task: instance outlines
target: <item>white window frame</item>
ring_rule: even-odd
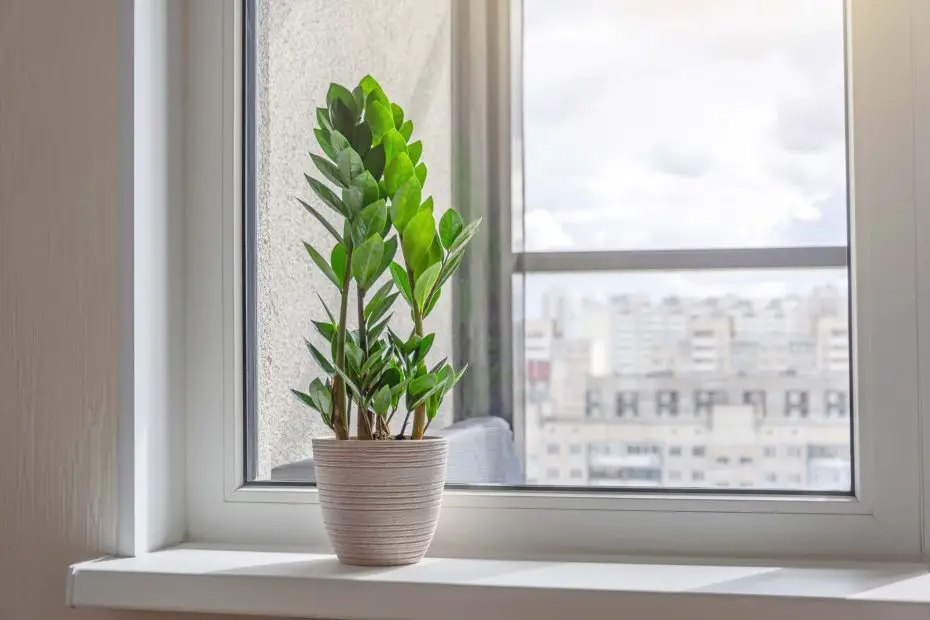
[[[851,155],[852,238],[856,252],[852,262],[857,388],[855,392],[856,497],[781,495],[756,496],[469,490],[447,490],[441,523],[430,553],[439,556],[566,559],[592,555],[763,556],[773,557],[926,558],[928,531],[923,524],[930,466],[921,459],[930,442],[920,402],[930,402],[930,380],[919,381],[930,356],[930,180],[914,171],[930,162],[930,86],[913,77],[930,72],[930,19],[919,0],[848,0]],[[241,0],[189,3],[186,24],[186,217],[185,221],[186,395],[186,538],[191,542],[283,545],[328,550],[313,487],[244,487],[242,373]],[[455,60],[479,87],[452,93],[460,112],[456,127],[474,187],[484,188],[494,204],[508,204],[514,189],[510,176],[489,173],[504,161],[510,168],[510,13],[506,3],[489,0],[452,1],[455,25]],[[588,255],[523,254],[512,261],[515,268],[542,270],[567,268],[663,269],[732,265],[735,255],[749,267],[836,265],[836,250],[765,250],[599,252]]]

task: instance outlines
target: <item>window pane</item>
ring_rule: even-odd
[[[525,396],[523,420],[527,482],[541,485],[580,484],[565,473],[580,467],[585,473],[584,484],[595,486],[672,487],[850,491],[852,478],[848,294],[845,270],[611,274],[533,274],[525,276]],[[560,450],[562,444],[587,446],[583,455]]]
[[[524,2],[523,121],[525,188],[524,246],[527,251],[846,245],[847,219],[843,0],[529,0]]]
[[[313,266],[302,244],[306,240],[328,257],[334,241],[294,198],[321,205],[304,180],[304,173],[319,177],[308,153],[321,154],[313,131],[316,121],[314,111],[324,100],[330,81],[354,86],[368,72],[378,79],[392,99],[401,104],[415,124],[415,136],[424,143],[423,159],[430,169],[424,192],[433,196],[438,213],[451,205],[450,1],[446,0],[341,0],[261,0],[257,3],[255,105],[256,267],[256,318],[255,359],[257,403],[251,443],[256,461],[256,479],[313,481],[311,468],[299,462],[312,456],[310,438],[328,433],[318,414],[293,398],[290,389],[303,389],[321,373],[304,346],[305,337],[324,349],[311,321],[326,317],[317,295],[338,313],[339,293]],[[451,355],[451,296],[445,295],[427,321],[427,329],[438,332],[429,356],[436,361]],[[432,426],[438,429],[452,422],[451,402],[446,402]],[[392,325],[399,334],[409,333],[410,322],[397,311]]]

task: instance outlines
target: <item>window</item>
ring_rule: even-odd
[[[677,391],[669,390],[661,390],[656,393],[656,411],[657,415],[677,416],[679,412],[679,400]]]
[[[468,512],[480,523],[486,510],[507,535],[532,535],[556,548],[540,529],[567,522],[588,547],[622,552],[626,535],[605,539],[598,520],[608,511],[615,531],[636,532],[660,522],[669,530],[649,537],[656,550],[674,554],[676,543],[723,553],[746,543],[781,553],[850,554],[860,551],[905,556],[920,537],[917,394],[917,276],[921,223],[914,160],[918,96],[913,89],[910,44],[926,34],[889,0],[864,17],[859,0],[851,0],[848,40],[841,1],[785,0],[722,13],[707,0],[673,12],[652,9],[656,3],[567,2],[525,1],[513,20],[498,7],[481,29],[450,32],[481,3],[457,3],[451,13],[419,3],[429,36],[413,40],[389,29],[371,28],[371,47],[411,55],[428,79],[388,84],[422,121],[436,205],[467,205],[470,217],[485,216],[483,232],[456,292],[456,321],[467,321],[436,352],[470,362],[467,382],[434,423],[437,431],[491,413],[511,433],[518,477],[506,493],[475,479],[451,483],[444,515]],[[222,89],[221,96],[193,108],[213,111],[216,119],[216,173],[187,175],[193,185],[215,183],[202,194],[217,197],[189,237],[188,255],[214,257],[197,265],[188,333],[192,341],[191,374],[223,380],[205,387],[191,382],[191,400],[205,416],[191,445],[222,452],[222,470],[201,473],[222,487],[196,497],[190,531],[207,539],[213,523],[262,523],[263,532],[309,532],[286,521],[299,511],[281,505],[314,501],[313,491],[276,488],[282,469],[308,460],[305,439],[321,429],[287,397],[287,390],[316,376],[301,348],[310,306],[326,284],[304,280],[310,271],[298,245],[311,226],[288,200],[304,191],[301,174],[312,170],[305,151],[316,148],[308,108],[331,78],[350,82],[359,63],[385,74],[398,58],[337,56],[334,68],[296,43],[350,27],[300,10],[282,20],[277,3],[259,3],[251,32],[272,45],[257,46],[244,100],[235,90],[240,73],[234,62],[213,72],[223,80],[191,81],[193,101],[201,88]],[[661,453],[605,457],[583,484],[604,487],[590,493],[573,488],[571,498],[549,487],[546,445],[577,429],[580,443],[605,439],[630,444],[700,441],[717,451],[724,427],[747,433],[737,448],[751,452],[768,442],[816,443],[815,432],[842,446],[865,446],[837,457],[840,486],[823,493],[806,470],[795,483],[783,472],[771,488],[788,492],[763,501],[740,489],[738,510],[713,496],[665,494]],[[856,412],[840,416],[772,416],[744,427],[743,391],[765,390],[770,412],[784,410],[789,390],[816,395],[806,406],[818,408],[827,389],[845,391]],[[597,396],[624,390],[643,394],[644,414],[623,437]],[[697,390],[730,393],[733,405],[714,402],[713,425],[692,417]],[[561,156],[610,111],[585,159]],[[713,490],[719,481],[689,467],[687,486]],[[384,24],[394,7],[375,2],[370,24]],[[517,529],[508,530],[514,507],[534,511]],[[239,127],[245,129],[241,168],[235,150]],[[466,157],[470,165],[453,166],[443,153]],[[244,280],[236,262],[239,249],[246,248]],[[253,209],[239,218],[239,191]],[[453,548],[441,531],[434,552]],[[240,30],[229,29],[222,45],[239,41]],[[237,405],[244,376],[246,416]],[[612,179],[599,194],[591,178]],[[544,486],[531,493],[519,492],[533,480]],[[473,111],[467,119],[451,115],[451,109]],[[239,101],[247,118],[234,124]],[[843,49],[850,49],[847,87]],[[777,455],[765,468],[781,472]],[[474,138],[453,146],[453,135]]]
[[[637,392],[627,391],[620,391],[616,393],[616,408],[615,410],[617,417],[630,417],[639,415],[638,407],[639,403],[639,396]]]
[[[547,454],[552,455],[556,455],[560,454],[560,446],[557,444],[548,444],[547,447]]]
[[[786,456],[793,458],[800,458],[802,455],[802,449],[798,446],[788,446],[786,450]]]
[[[787,390],[785,398],[785,416],[797,416],[806,417],[810,414],[809,407],[809,393],[805,390]]]
[[[681,456],[682,452],[682,448],[679,446],[673,446],[669,448],[669,456]]]
[[[846,392],[835,390],[828,390],[825,394],[825,406],[824,411],[827,416],[833,415],[840,416],[845,416],[848,414],[847,403],[847,396]]]
[[[742,404],[751,406],[753,413],[757,416],[764,417],[766,414],[766,394],[765,390],[749,390],[743,392]]]
[[[748,456],[741,456],[740,459],[740,464],[743,465],[751,465],[753,462],[753,458]]]
[[[763,448],[763,456],[766,458],[775,458],[777,455],[777,450],[775,446],[769,445],[765,445]]]
[[[714,405],[720,403],[724,403],[726,399],[726,393],[720,390],[697,390],[694,394],[694,411],[695,415],[708,415],[712,414]]]
[[[692,457],[704,457],[706,453],[706,448],[703,446],[694,446],[692,449]]]
[[[580,469],[574,468],[570,470],[570,478],[573,480],[579,480],[583,478],[583,471]]]
[[[571,444],[569,448],[570,455],[576,456],[577,455],[581,455],[583,452],[583,447],[578,444]]]

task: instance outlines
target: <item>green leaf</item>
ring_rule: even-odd
[[[353,224],[352,233],[352,239],[358,245],[360,245],[373,234],[380,233],[383,228],[387,218],[387,209],[383,200],[379,199],[365,207],[360,211]]]
[[[329,112],[327,108],[318,107],[320,108],[316,108],[316,117],[319,127],[327,132],[331,131],[333,128],[331,122],[329,118]]]
[[[373,136],[370,127],[366,122],[362,122],[355,127],[350,141],[355,151],[362,157],[367,154],[372,144]]]
[[[453,275],[460,265],[464,256],[460,254],[450,259],[447,256],[447,259],[443,264],[438,281],[437,289],[438,288],[442,287],[449,278]]]
[[[330,117],[334,130],[339,132],[343,135],[348,136],[352,134],[357,117],[348,106],[341,101],[335,101],[330,107]]]
[[[348,375],[344,370],[338,368],[334,368],[334,373],[339,375],[343,380],[349,390],[355,395],[360,398],[362,398],[362,394],[358,387],[355,383]]]
[[[400,372],[397,368],[389,367],[379,378],[379,385],[390,388],[399,384],[402,379]]]
[[[370,106],[375,102],[376,102],[383,106],[385,109],[390,110],[390,103],[383,90],[379,85],[378,87],[370,90],[366,95],[366,108]]]
[[[342,195],[343,201],[352,219],[356,216],[364,206],[368,205],[378,200],[379,195],[379,191],[377,183],[372,175],[366,170],[352,179],[349,187],[343,190]]]
[[[386,414],[391,405],[391,390],[389,386],[385,385],[376,391],[372,399],[372,408],[380,415]]]
[[[344,217],[348,217],[349,213],[344,203],[336,196],[334,192],[321,182],[305,174],[306,179],[311,188],[325,204]]]
[[[399,129],[402,125],[404,120],[404,112],[402,108],[398,104],[391,102],[391,109],[393,117],[394,126]]]
[[[407,145],[403,138],[397,130],[392,129],[385,134],[382,140],[385,151],[385,160],[388,167],[396,156],[407,151]]]
[[[354,178],[362,173],[365,169],[361,158],[357,152],[352,148],[346,148],[339,153],[339,166],[338,168],[341,181],[341,187],[345,188],[349,186]]]
[[[352,369],[357,370],[361,368],[363,357],[362,352],[358,344],[353,340],[347,338],[345,344],[345,351],[346,361]]]
[[[366,110],[365,117],[365,121],[370,126],[372,135],[375,142],[379,142],[388,131],[394,129],[393,117],[390,109],[377,100],[369,100]]]
[[[341,187],[345,187],[346,185],[340,177],[339,168],[327,159],[311,153],[311,158],[318,169],[328,180]]]
[[[448,249],[452,244],[464,228],[464,221],[455,209],[449,208],[443,215],[440,221],[439,228],[439,236],[443,246]]]
[[[316,405],[311,397],[307,394],[298,390],[292,388],[291,391],[298,399],[308,406],[312,408],[317,409]]]
[[[317,266],[335,285],[338,289],[342,290],[342,283],[327,261],[309,244],[305,242],[304,245],[309,255]]]
[[[415,178],[412,177],[403,183],[393,196],[391,204],[391,217],[394,227],[402,234],[407,223],[417,214],[420,204],[422,193],[421,187]]]
[[[441,266],[438,262],[425,270],[417,279],[415,285],[414,295],[418,308],[422,311],[425,307],[427,299],[431,292],[438,278]]]
[[[355,87],[352,91],[353,98],[360,113],[364,109],[366,100],[366,95],[363,91],[360,85]]]
[[[337,155],[331,159],[338,161],[338,154],[347,149],[352,149],[351,144],[345,136],[339,131],[333,131],[330,135],[330,143],[336,154]]]
[[[354,97],[346,87],[332,82],[329,86],[326,97],[327,108],[332,109],[336,101],[341,102],[352,114],[357,119],[359,110]]]
[[[417,271],[427,258],[435,235],[435,221],[432,213],[428,211],[420,211],[407,223],[402,236],[403,255],[407,264]]]
[[[385,166],[385,149],[383,144],[378,144],[370,149],[363,159],[365,167],[368,171],[376,180],[380,180],[383,174]]]
[[[396,252],[398,243],[396,235],[385,241],[382,259],[374,279],[376,281],[392,262]]]
[[[412,404],[408,405],[409,409],[414,409],[431,397],[445,390],[445,385],[441,383],[437,382],[433,387],[426,392],[414,398]],[[408,402],[410,399],[408,393]]]
[[[415,396],[424,394],[437,384],[437,378],[431,374],[426,374],[413,378],[408,385],[408,393]]]
[[[386,189],[389,195],[393,196],[404,182],[413,176],[414,171],[412,163],[406,153],[399,153],[393,159],[389,161],[385,174],[385,183]]]
[[[393,280],[395,284],[407,302],[411,305],[414,303],[411,291],[410,290],[407,272],[405,268],[396,262],[392,262],[390,268]]]
[[[331,323],[336,324],[336,321],[333,314],[327,306],[325,302],[317,291],[317,296],[323,308],[326,313],[328,318]]]
[[[412,135],[414,127],[413,126],[413,122],[410,120],[406,120],[398,129],[399,133],[402,135],[405,141],[409,141]]]
[[[370,236],[367,240],[354,251],[352,263],[352,272],[360,288],[366,288],[373,282],[380,264],[384,248],[383,240],[376,234]]]
[[[422,163],[417,164],[415,170],[415,174],[421,185],[421,186],[425,185],[425,181],[427,176],[427,167],[425,163],[421,162]]]
[[[324,338],[327,342],[331,342],[336,334],[337,328],[335,324],[316,321],[311,321],[317,330]]]
[[[441,293],[441,289],[437,286],[434,292],[429,299],[428,299],[423,312],[424,317],[428,316],[432,311],[437,303],[440,297]]]
[[[416,365],[423,361],[426,357],[433,344],[436,335],[431,333],[425,336],[417,343],[412,360],[412,364]]]
[[[331,375],[334,371],[334,366],[309,340],[305,339],[305,344],[311,354],[324,372]]]
[[[446,260],[450,261],[463,253],[467,245],[478,231],[481,221],[480,217],[467,225],[457,237],[448,249]]]
[[[331,252],[330,263],[337,277],[341,276],[346,273],[347,259],[347,252],[345,247],[340,243],[336,243]]]
[[[338,153],[331,143],[331,136],[330,131],[318,128],[313,130],[317,140],[323,151],[331,160],[335,161],[338,157]]]
[[[430,196],[419,206],[418,211],[427,210],[434,213],[434,203],[433,198],[434,197]]]
[[[370,317],[379,310],[380,306],[383,304],[390,294],[393,288],[394,284],[392,280],[388,280],[379,288],[369,300],[365,306],[363,312],[363,317],[367,320],[378,320],[376,319],[371,319]]]
[[[342,242],[342,238],[333,226],[313,207],[299,198],[297,198],[298,202],[318,220],[340,244]]]
[[[367,388],[371,383],[368,379],[379,376],[387,360],[384,359],[376,350],[374,353],[370,352],[368,357],[361,366],[359,375],[364,378],[361,384]]]
[[[374,90],[382,90],[382,88],[375,78],[370,75],[366,75],[361,79],[359,83],[359,87],[367,100],[368,95]]]
[[[423,147],[422,142],[419,140],[407,145],[407,152],[413,164],[417,164],[422,154]]]
[[[393,315],[391,314],[383,320],[371,327],[368,332],[368,337],[370,341],[376,340],[381,334],[381,333],[385,328]],[[396,297],[397,293],[393,296]]]

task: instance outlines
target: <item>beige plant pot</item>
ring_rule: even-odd
[[[448,441],[444,438],[428,438],[421,440],[349,441],[326,438],[312,440],[315,475],[324,523],[331,543],[339,560],[345,564],[365,566],[387,566],[413,564],[421,560],[428,549],[438,524],[448,456]]]

